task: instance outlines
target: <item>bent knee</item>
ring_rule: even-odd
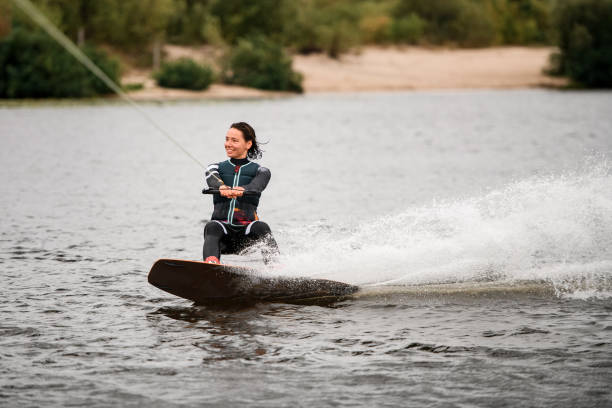
[[[225,231],[223,227],[219,222],[214,221],[210,221],[206,223],[204,230],[204,236],[221,236],[225,234]]]
[[[249,225],[249,230],[246,235],[251,234],[261,236],[269,234],[271,234],[271,230],[268,224],[262,221],[254,221],[253,223]]]

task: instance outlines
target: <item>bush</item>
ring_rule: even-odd
[[[255,1],[235,0],[215,0],[209,2],[212,15],[218,19],[220,31],[224,39],[231,44],[236,44],[242,38],[251,38],[259,35],[274,39],[275,41],[282,42],[286,33],[294,23],[295,14],[301,2],[293,0],[259,0]]]
[[[221,45],[224,43],[221,31],[219,18],[211,14],[211,2],[207,0],[173,0],[172,14],[170,15],[166,29],[166,40],[174,44],[198,45],[204,43],[208,44]]]
[[[458,20],[462,10],[466,5],[466,0],[431,0],[427,1],[415,0],[399,0],[393,12],[395,19],[414,18],[411,16],[417,16],[428,24],[423,27],[426,29],[424,34],[429,42],[441,44],[450,41],[455,41],[454,24]]]
[[[469,47],[482,47],[492,45],[496,40],[496,33],[495,24],[492,17],[486,11],[482,6],[471,2],[466,2],[453,22],[449,27],[453,39],[462,46]]]
[[[416,44],[419,43],[423,35],[426,24],[426,22],[417,15],[413,13],[409,15],[409,16],[397,19],[393,22],[392,29],[392,36],[395,42],[400,43]]]
[[[292,58],[286,54],[281,45],[273,42],[263,37],[259,36],[249,40],[240,40],[236,46],[232,49],[226,57],[224,72],[224,81],[229,84],[234,84],[266,90],[278,90],[298,92],[302,92],[302,75],[292,70]]]
[[[153,74],[159,86],[169,88],[178,88],[194,90],[203,90],[208,88],[213,81],[214,77],[212,69],[207,66],[201,65],[188,58],[182,58],[175,61],[164,63],[158,71]]]
[[[467,47],[489,45],[495,42],[497,34],[492,12],[487,6],[487,1],[463,0],[400,0],[394,9],[396,41],[414,43],[421,37],[428,42],[436,44],[445,44],[452,43]]]
[[[559,33],[558,45],[561,52],[554,59],[558,65],[552,69],[558,74],[567,75],[574,81],[584,86],[591,87],[612,87],[612,24],[612,0],[575,0],[560,4],[557,11],[556,26]]]
[[[312,52],[326,52],[331,58],[336,58],[353,47],[361,44],[363,35],[367,36],[367,33],[362,33],[362,26],[363,22],[359,7],[350,2],[340,1],[333,1],[316,0],[308,2],[307,1],[299,8],[288,33],[287,42],[294,46],[298,52],[306,54]]]
[[[390,42],[392,38],[392,20],[389,16],[381,15],[377,15],[369,16],[367,15],[360,21],[359,28],[362,34],[362,40],[366,43],[375,43],[382,44]]]
[[[52,39],[42,32],[31,32],[21,29],[14,29],[11,34],[0,42],[0,98],[86,97],[113,92],[72,56]],[[89,46],[82,49],[101,70],[105,72],[113,81],[118,82],[119,74],[119,65],[117,61],[108,57],[105,53]]]
[[[551,0],[526,0],[514,1],[506,0],[503,2],[494,3],[493,6],[498,24],[498,33],[500,42],[504,44],[550,44],[552,4],[555,3]]]

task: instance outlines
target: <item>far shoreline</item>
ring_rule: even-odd
[[[480,49],[366,46],[355,52],[343,55],[337,60],[322,54],[293,55],[293,69],[303,74],[304,94],[263,90],[215,83],[203,91],[164,88],[157,86],[151,75],[151,70],[129,70],[122,78],[123,85],[141,84],[143,89],[127,92],[130,98],[140,103],[159,103],[175,101],[233,101],[286,98],[317,94],[337,94],[447,90],[448,91],[538,89],[567,89],[569,82],[567,78],[551,77],[544,73],[548,67],[550,55],[557,50],[551,47],[493,47]],[[93,104],[123,101],[117,94],[92,98],[46,99],[0,99],[0,106],[5,107],[36,104],[53,105]],[[210,53],[199,48],[168,45],[165,49],[168,61],[187,56],[197,61],[212,63],[208,60]]]
[[[544,72],[548,68],[550,55],[557,50],[552,47],[495,47],[476,49],[455,49],[443,48],[366,46],[355,52],[343,55],[338,59],[333,59],[323,54],[293,55],[293,69],[303,74],[304,94],[378,92],[401,91],[493,89],[564,88],[568,86],[568,79],[548,76]],[[150,71],[139,71],[123,77],[124,83],[142,83],[145,89],[129,92],[135,100],[244,99],[273,98],[296,95],[292,93],[268,91],[214,83],[208,90],[198,92],[158,87],[152,79]],[[173,46],[166,46],[168,61],[187,56],[197,61],[211,63],[207,58],[208,53],[196,48]]]
[[[552,47],[495,47],[476,49],[463,49],[408,47],[365,47],[357,54],[349,54],[337,61],[321,55],[303,56],[294,56],[294,69],[304,73],[304,87],[307,92],[330,92],[409,90],[456,89],[508,89],[568,86],[567,78],[550,77],[544,73],[549,66],[550,56],[557,50]]]

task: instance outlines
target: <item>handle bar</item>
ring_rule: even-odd
[[[216,189],[206,189],[206,188],[202,190],[202,194],[212,194],[210,195],[216,194],[220,194],[220,190]],[[243,191],[243,195],[260,195],[260,193],[256,191]]]

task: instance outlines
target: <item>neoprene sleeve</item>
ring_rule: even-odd
[[[264,167],[259,167],[255,176],[249,184],[243,186],[245,190],[250,191],[255,191],[261,193],[266,187],[269,182],[271,177],[271,173],[269,169]]]

